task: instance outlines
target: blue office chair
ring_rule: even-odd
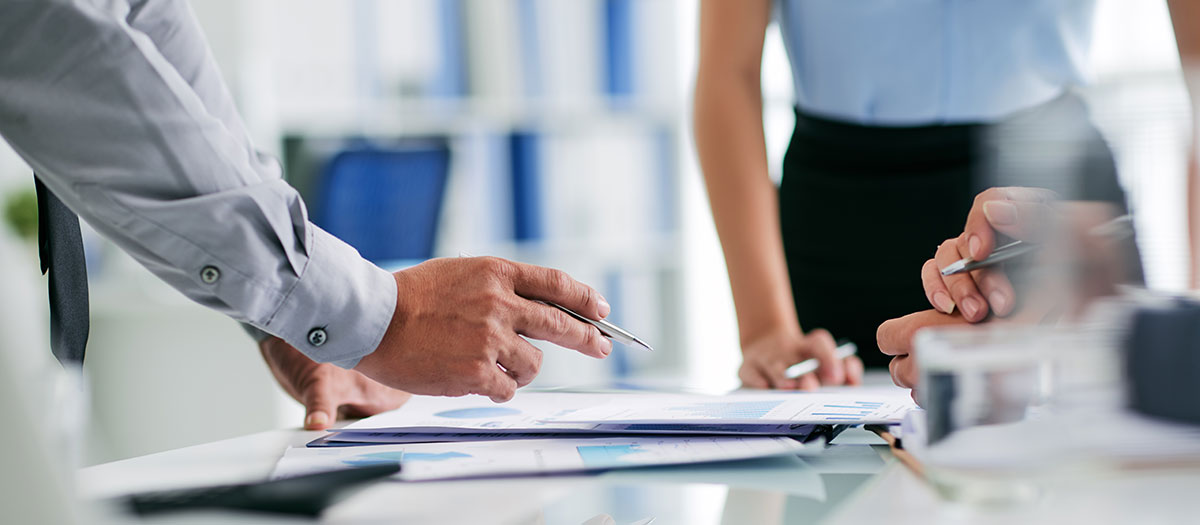
[[[315,223],[357,249],[363,257],[377,263],[431,258],[450,164],[450,151],[445,141],[430,141],[397,148],[358,147],[340,152],[329,161],[319,184]]]

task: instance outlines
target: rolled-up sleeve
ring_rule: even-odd
[[[192,299],[281,338],[315,360],[350,367],[379,344],[395,309],[396,287],[392,275],[360,257],[354,249],[309,222],[301,197],[247,148],[244,136],[210,113],[188,83],[145,35],[127,24],[117,2],[42,0],[0,0],[0,133],[37,172],[40,179],[72,209],[161,278]]]

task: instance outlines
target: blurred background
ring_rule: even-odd
[[[287,178],[302,192],[313,220],[385,267],[399,268],[433,256],[494,255],[560,268],[599,289],[612,303],[614,320],[656,346],[654,354],[622,348],[602,363],[550,347],[537,386],[578,385],[648,378],[720,388],[735,388],[740,352],[728,281],[691,142],[690,95],[696,63],[697,3],[693,0],[208,0],[192,2],[226,79],[260,148],[282,159]],[[87,240],[92,293],[92,331],[86,368],[92,394],[94,430],[85,463],[100,462],[301,423],[302,409],[276,386],[252,342],[233,321],[189,302],[93,233]],[[1096,121],[1117,153],[1121,177],[1132,202],[1150,288],[1186,289],[1188,265],[1184,184],[1190,125],[1188,107],[1166,5],[1155,0],[1100,0],[1091,53],[1093,83],[1084,90]],[[794,118],[791,76],[778,30],[772,27],[765,44],[763,82],[769,163],[777,179]],[[32,172],[0,142],[0,191],[9,225],[29,233]],[[0,254],[9,263],[36,266],[36,246],[28,237],[23,248]],[[45,295],[5,297],[44,311]]]

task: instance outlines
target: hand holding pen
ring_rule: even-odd
[[[970,322],[979,322],[986,318],[989,312],[1001,317],[1011,315],[1016,304],[1016,294],[1007,275],[996,266],[1002,263],[1018,259],[1039,250],[1050,240],[1063,240],[1047,232],[1071,231],[1071,223],[1095,224],[1112,216],[1112,206],[1104,203],[1063,203],[1072,210],[1064,215],[1055,203],[1056,195],[1048,190],[1033,188],[993,188],[980,194],[970,212],[963,234],[942,244],[934,258],[927,262],[922,271],[922,278],[927,297],[936,309],[944,313],[952,313],[957,306],[963,318]],[[1089,239],[1113,239],[1132,235],[1131,219],[1127,214],[1094,227],[1079,230],[1079,247],[1089,243]],[[998,233],[1016,240],[996,247]]]
[[[933,258],[926,262],[922,270],[922,280],[927,297],[936,310],[949,314],[958,308],[963,318],[971,322],[981,321],[991,312],[999,316],[1006,316],[1012,312],[1016,303],[1016,295],[1011,283],[1001,271],[986,271],[944,275],[940,270],[966,264],[961,260],[984,261],[991,255],[997,243],[997,233],[1019,240],[1030,241],[1037,238],[1041,228],[1047,225],[1055,213],[1052,206],[1058,195],[1048,190],[1033,188],[993,188],[978,194],[970,211],[962,234],[941,244]]]

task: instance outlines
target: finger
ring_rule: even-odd
[[[1005,200],[987,201],[982,204],[982,212],[986,219],[989,226],[996,231],[1020,240],[1036,240],[1046,231],[1047,227],[1054,218],[1056,213],[1053,207],[1053,199],[1043,195],[1030,200]]]
[[[499,403],[511,400],[514,395],[517,388],[517,382],[510,375],[493,364],[484,366],[485,370],[482,371],[479,378],[480,382],[479,387],[472,392],[489,397],[493,401]]]
[[[889,364],[889,370],[894,383],[899,386],[906,388],[913,388],[917,382],[916,360],[911,355],[895,356]]]
[[[796,381],[796,388],[800,390],[809,391],[817,390],[822,385],[814,373],[801,375]]]
[[[974,260],[981,260],[987,257],[995,246],[995,230],[1020,239],[1028,234],[1026,225],[1033,225],[1036,220],[1032,214],[1023,219],[1019,207],[1030,206],[1029,213],[1048,210],[1048,204],[1056,200],[1057,196],[1053,191],[1037,188],[1011,187],[989,188],[977,195],[968,216],[964,229],[963,238],[968,247],[966,251]],[[999,224],[993,223],[991,219],[995,219]],[[994,217],[989,217],[990,212]]]
[[[500,349],[498,362],[516,382],[518,387],[526,386],[534,379],[539,372],[543,357],[542,352],[520,336],[514,335],[513,340],[507,347]]]
[[[341,411],[349,418],[360,418],[372,416],[399,408],[410,398],[411,394],[382,385],[364,376],[360,380],[360,397],[362,401],[341,405]]]
[[[612,352],[612,341],[602,335],[596,327],[574,318],[562,311],[550,306],[532,301],[522,301],[526,304],[521,306],[514,327],[517,333],[536,339],[548,341],[596,358],[604,358]]]
[[[963,318],[971,322],[983,321],[988,312],[987,302],[979,291],[973,278],[967,273],[941,276],[952,301],[958,306]],[[937,268],[944,268],[957,261],[963,256],[959,239],[949,239],[940,245],[934,258]]]
[[[755,363],[745,360],[739,369],[738,375],[744,388],[765,389],[769,388],[769,383],[764,373],[757,367]]]
[[[826,329],[815,329],[805,336],[805,341],[808,345],[808,353],[819,361],[817,375],[821,383],[827,385],[842,385],[845,380],[845,372],[841,360],[836,355],[837,344],[832,336]]]
[[[991,310],[997,316],[1006,316],[1013,311],[1016,300],[1016,293],[1006,274],[998,268],[989,268],[972,272],[972,277],[976,284],[977,289],[986,297]]]
[[[922,281],[927,298],[931,305],[938,310],[944,313],[953,313],[956,305],[950,295],[950,293],[939,270],[935,259],[929,259],[923,266],[921,272]]]
[[[965,245],[966,251],[974,260],[981,260],[990,254],[995,245],[995,233],[983,212],[984,202],[1003,200],[1007,198],[1004,188],[989,188],[976,196],[967,218],[961,238]]]
[[[846,384],[856,386],[861,385],[864,372],[864,365],[861,359],[856,356],[851,356],[844,359],[843,363],[846,373]]]
[[[889,375],[895,385],[903,387],[905,385],[902,385],[897,377],[896,372],[897,365],[900,359],[904,359],[908,357],[907,355],[903,355],[894,357],[889,361],[888,365],[889,371]]]
[[[339,403],[336,399],[333,390],[333,386],[331,382],[318,379],[309,383],[303,391],[303,395],[306,414],[304,425],[305,430],[323,430],[329,427],[335,420]]]
[[[605,318],[609,315],[611,308],[605,299],[594,289],[573,279],[563,271],[521,263],[509,262],[513,267],[513,283],[516,293],[526,298],[553,302],[591,319],[597,320]]]
[[[958,315],[948,315],[932,310],[926,310],[886,321],[881,324],[877,332],[877,342],[880,350],[885,354],[894,356],[912,354],[912,338],[918,330],[928,327],[961,324],[966,322]]]
[[[788,378],[786,372],[791,363],[781,360],[772,360],[759,365],[761,372],[766,378],[770,388],[784,390],[795,390],[799,385],[798,379],[794,378]]]

